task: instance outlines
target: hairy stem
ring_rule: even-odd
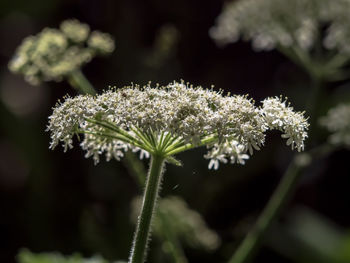
[[[96,91],[90,82],[89,82],[81,71],[82,70],[74,70],[68,77],[68,81],[73,88],[79,91],[79,93],[86,94],[94,95],[97,93]]]
[[[159,192],[162,178],[162,174],[164,165],[164,157],[159,155],[152,155],[150,168],[148,174],[145,188],[140,216],[139,216],[130,256],[129,263],[141,263],[145,262],[147,247],[150,234],[152,218],[154,213]]]

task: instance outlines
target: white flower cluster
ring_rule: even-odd
[[[285,101],[284,102],[281,97],[278,97],[265,99],[262,103],[261,114],[263,115],[269,129],[276,129],[283,132],[282,138],[287,138],[287,145],[291,145],[292,149],[296,148],[299,152],[304,150],[304,142],[308,136],[306,129],[309,126],[304,116],[304,112],[294,112],[292,107]]]
[[[247,152],[253,153],[253,148],[258,150],[264,144],[266,131],[270,129],[278,129],[284,133],[283,137],[288,138],[287,143],[299,150],[303,150],[308,124],[302,113],[294,112],[281,100],[277,98],[269,98],[263,101],[262,107],[254,107],[254,101],[246,96],[222,96],[222,90],[218,92],[174,82],[166,86],[153,88],[149,85],[143,87],[135,86],[130,86],[119,89],[111,89],[95,97],[87,95],[73,98],[66,98],[64,102],[57,105],[49,119],[48,129],[51,133],[52,142],[50,148],[54,148],[61,141],[66,149],[71,148],[73,135],[80,132],[85,134],[84,139],[81,143],[82,148],[87,151],[87,157],[92,155],[97,163],[100,154],[105,153],[108,160],[113,157],[118,160],[122,157],[124,151],[142,149],[151,153],[157,142],[167,142],[160,149],[162,153],[170,155],[199,146],[206,145],[209,151],[204,157],[212,160],[209,166],[217,169],[219,162],[243,163],[248,157]]]
[[[220,44],[235,42],[241,37],[245,40],[252,41],[253,48],[257,50],[269,50],[281,46],[286,47],[297,46],[306,51],[312,47],[323,32],[324,27],[326,27],[325,35],[323,43],[325,48],[332,49],[337,49],[342,52],[350,52],[350,47],[349,43],[350,37],[349,24],[350,0],[244,0],[239,0],[233,1],[225,6],[223,11],[217,19],[217,23],[210,31],[210,35]]]
[[[42,81],[60,81],[72,72],[78,69],[91,60],[95,56],[101,54],[106,54],[111,53],[114,49],[114,42],[110,35],[97,31],[93,31],[90,35],[90,29],[88,25],[81,23],[78,20],[72,19],[61,22],[60,30],[56,29],[46,28],[36,35],[25,38],[22,43],[17,49],[13,58],[9,63],[9,69],[13,72],[23,74],[26,81],[34,85],[38,84]]]
[[[332,133],[329,138],[330,143],[338,145],[339,144],[343,144],[346,146],[350,146],[350,104],[339,104],[339,105],[329,110],[326,116],[322,117],[320,120],[320,124],[328,129],[328,131]]]

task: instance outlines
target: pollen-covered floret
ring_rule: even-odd
[[[350,1],[346,0],[290,0],[286,1],[282,0],[238,0],[227,4],[217,19],[217,23],[210,31],[210,35],[220,44],[224,44],[237,41],[241,36],[243,40],[252,41],[253,47],[257,50],[269,50],[280,46],[285,47],[298,47],[304,50],[308,50],[313,47],[315,43],[322,34],[325,33],[324,43],[324,47],[334,49],[335,48],[342,52],[350,52],[349,38],[350,36],[348,28],[350,24],[348,13],[350,12]],[[324,26],[327,29],[323,32]]]
[[[72,19],[61,22],[60,30],[56,29],[46,28],[36,35],[25,38],[22,43],[17,49],[14,56],[9,63],[9,69],[13,72],[23,74],[26,81],[34,85],[38,84],[43,81],[61,81],[74,71],[79,69],[85,64],[89,62],[96,55],[111,53],[114,49],[114,41],[108,34],[102,33],[104,41],[95,42],[94,46],[89,45],[91,38],[95,38],[95,33],[90,34],[90,30],[88,25],[81,23],[78,20]]]
[[[326,116],[322,117],[320,120],[320,124],[328,129],[331,134],[329,138],[330,143],[335,144],[343,144],[346,146],[350,146],[350,104],[340,104],[335,107],[330,109]]]
[[[204,157],[210,160],[209,168],[218,168],[219,161],[243,164],[249,157],[247,153],[252,153],[253,149],[259,150],[265,140],[265,132],[269,129],[280,129],[288,139],[287,143],[299,150],[303,150],[308,126],[303,114],[295,112],[283,102],[278,99],[268,99],[264,101],[262,107],[256,107],[253,100],[246,96],[230,95],[224,96],[221,91],[208,90],[201,87],[195,87],[175,82],[163,87],[139,86],[130,86],[119,89],[111,89],[96,97],[88,96],[78,96],[74,98],[66,98],[64,103],[58,103],[49,119],[48,129],[51,133],[52,142],[50,147],[53,148],[61,142],[66,149],[71,147],[74,134],[84,133],[84,138],[81,144],[82,148],[87,151],[87,157],[92,156],[97,163],[100,155],[105,152],[108,161],[112,157],[119,160],[127,150],[140,150],[152,153],[157,152],[169,156],[199,146],[207,146],[208,152]]]

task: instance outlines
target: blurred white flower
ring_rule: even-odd
[[[102,54],[110,54],[114,49],[114,40],[107,34],[95,31],[91,33],[89,38],[90,29],[88,25],[81,23],[78,20],[72,19],[61,22],[60,30],[56,29],[46,28],[36,35],[25,38],[22,43],[17,49],[14,56],[9,63],[9,68],[12,72],[24,75],[25,80],[34,85],[36,85],[43,81],[61,81],[70,74],[76,70],[80,69],[85,64],[89,62],[94,56]]]
[[[343,144],[346,146],[350,146],[350,104],[340,104],[335,107],[330,109],[326,115],[320,119],[320,124],[326,128],[331,132],[329,139],[330,143],[335,144]]]
[[[290,0],[286,1],[280,0],[237,0],[225,5],[222,12],[218,17],[215,26],[210,29],[210,34],[212,38],[216,40],[218,44],[223,44],[235,42],[240,38],[244,40],[251,41],[254,49],[259,50],[268,50],[280,47],[289,47],[294,46],[306,51],[313,47],[318,38],[323,34],[323,27],[329,28],[325,31],[324,46],[330,49],[337,49],[341,52],[350,52],[350,32],[349,28],[350,22],[349,14],[350,10],[350,0]]]
[[[62,22],[60,26],[60,29],[65,35],[68,39],[74,42],[79,43],[86,41],[90,32],[90,27],[86,24],[82,23],[75,19],[70,19]]]
[[[114,51],[115,46],[113,38],[108,34],[107,33],[103,33],[99,31],[93,31],[90,36],[87,43],[88,43],[88,46],[93,49],[97,52],[101,54],[108,54]]]

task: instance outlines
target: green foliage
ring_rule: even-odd
[[[18,263],[107,263],[109,262],[103,259],[103,258],[99,256],[95,256],[91,258],[84,258],[79,254],[74,254],[70,256],[64,256],[61,254],[57,252],[49,253],[41,253],[37,254],[33,253],[26,249],[22,250],[21,250],[17,257],[17,259]],[[119,263],[123,263],[120,260]],[[117,263],[119,262],[114,262]]]
[[[221,242],[220,238],[214,231],[209,228],[201,215],[197,212],[189,207],[185,201],[181,198],[176,196],[168,196],[159,200],[159,208],[156,214],[154,228],[154,234],[163,239],[170,239],[166,236],[172,235],[172,239],[178,239],[190,246],[196,248],[201,248],[207,250],[213,250],[217,249]],[[133,199],[132,208],[133,208],[132,215],[133,220],[136,220],[142,201],[141,197]]]

